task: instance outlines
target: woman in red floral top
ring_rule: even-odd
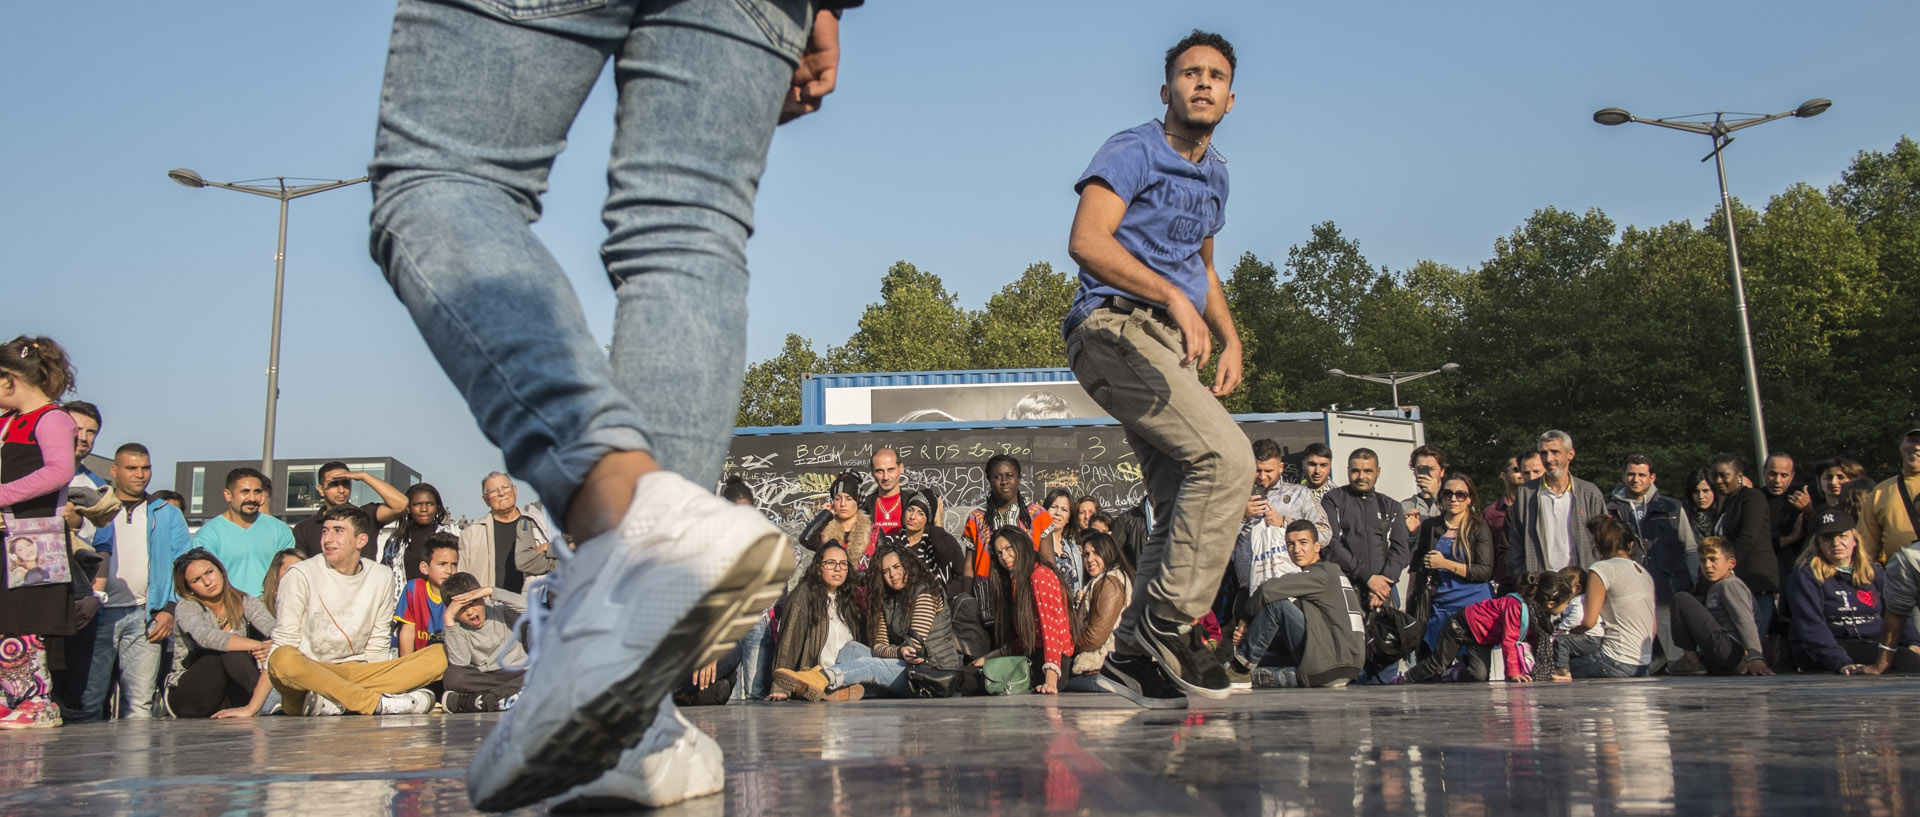
[[[1032,655],[1044,676],[1043,681],[1035,685],[1034,691],[1043,694],[1058,693],[1063,658],[1074,654],[1074,648],[1065,595],[1059,578],[1053,567],[1036,562],[1034,542],[1026,532],[1015,526],[1006,526],[994,532],[991,543],[994,555],[991,576],[997,607],[994,620],[996,650],[984,658],[1018,655]]]

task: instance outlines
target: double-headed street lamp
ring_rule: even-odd
[[[264,438],[261,470],[268,478],[272,478],[276,418],[278,361],[280,344],[285,255],[289,202],[294,199],[368,181],[367,177],[288,186],[288,177],[273,177],[274,186],[208,181],[192,170],[180,168],[168,171],[168,177],[180,184],[192,188],[214,187],[277,199],[280,203],[279,214],[278,242],[275,259],[276,272],[270,342]]]
[[[1456,363],[1446,363],[1438,369],[1420,372],[1392,372],[1369,374],[1351,374],[1337,368],[1326,370],[1329,376],[1342,377],[1389,385],[1392,389],[1393,403],[1396,411],[1400,411],[1400,402],[1398,396],[1398,388],[1400,384],[1416,380],[1436,374],[1456,371],[1461,367]]]
[[[1831,107],[1831,99],[1817,98],[1805,101],[1794,110],[1767,115],[1732,114],[1746,118],[1727,120],[1728,112],[1719,112],[1667,119],[1641,119],[1620,108],[1608,107],[1595,112],[1592,118],[1598,124],[1613,126],[1629,123],[1640,123],[1709,136],[1713,144],[1713,150],[1701,160],[1713,159],[1716,163],[1723,216],[1726,226],[1737,318],[1758,463],[1764,463],[1769,455],[1766,436],[1741,265],[1722,155],[1725,148],[1735,139],[1730,135],[1735,131],[1787,117],[1806,118],[1819,115]],[[1712,122],[1681,120],[1712,116]]]

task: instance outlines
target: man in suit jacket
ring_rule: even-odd
[[[1606,514],[1606,496],[1595,484],[1572,476],[1569,466],[1576,455],[1570,435],[1561,430],[1550,430],[1539,437],[1539,448],[1546,471],[1542,476],[1520,485],[1507,519],[1509,576],[1516,581],[1527,572],[1557,570],[1569,566],[1588,567],[1597,561],[1587,523]]]

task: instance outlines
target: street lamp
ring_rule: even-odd
[[[1680,121],[1688,117],[1649,120],[1636,117],[1624,109],[1610,106],[1595,112],[1592,118],[1598,124],[1613,126],[1630,123],[1639,123],[1709,136],[1713,143],[1713,150],[1701,160],[1713,159],[1716,163],[1723,215],[1726,225],[1737,319],[1758,462],[1765,462],[1768,456],[1766,436],[1741,265],[1722,155],[1725,147],[1733,141],[1732,132],[1786,117],[1808,118],[1819,115],[1832,107],[1831,99],[1815,98],[1804,102],[1794,110],[1767,115],[1733,114],[1744,118],[1728,120],[1729,112],[1691,115],[1695,118],[1712,115],[1712,122]]]
[[[1456,371],[1460,368],[1459,364],[1450,362],[1434,370],[1419,372],[1392,372],[1369,374],[1351,374],[1337,368],[1327,369],[1327,375],[1335,377],[1342,377],[1389,385],[1392,389],[1393,401],[1396,411],[1400,411],[1400,402],[1398,396],[1398,388],[1400,384],[1416,380],[1436,374]]]
[[[278,243],[275,258],[276,274],[272,317],[262,464],[262,473],[272,479],[276,408],[278,393],[277,383],[284,276],[284,265],[289,202],[294,199],[368,181],[368,177],[289,186],[287,177],[273,177],[274,186],[208,181],[191,169],[177,168],[167,172],[168,177],[181,185],[192,188],[215,187],[277,199],[280,203],[279,214]]]

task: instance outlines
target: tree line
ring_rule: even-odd
[[[1689,221],[1620,229],[1597,208],[1578,213],[1548,207],[1496,241],[1491,258],[1470,270],[1425,260],[1398,271],[1374,265],[1332,221],[1319,224],[1277,264],[1249,251],[1222,276],[1244,345],[1244,384],[1225,403],[1236,413],[1387,407],[1387,387],[1326,375],[1331,367],[1355,373],[1428,370],[1456,362],[1461,369],[1401,386],[1401,402],[1420,405],[1430,440],[1486,484],[1507,457],[1549,428],[1566,429],[1577,442],[1576,474],[1610,485],[1625,454],[1646,452],[1673,486],[1720,451],[1753,452],[1721,207],[1698,227]],[[1860,460],[1877,476],[1893,474],[1896,436],[1916,424],[1915,397],[1920,375],[1920,146],[1904,137],[1889,152],[1862,151],[1829,189],[1796,183],[1757,211],[1735,200],[1731,213],[1738,234],[1770,448],[1802,462],[1841,454]],[[744,426],[796,424],[802,376],[811,373],[1065,366],[1060,324],[1077,285],[1074,276],[1037,262],[976,310],[963,307],[936,274],[901,261],[882,277],[880,302],[869,305],[847,341],[816,352],[812,340],[791,333],[777,355],[749,366],[737,423]]]

